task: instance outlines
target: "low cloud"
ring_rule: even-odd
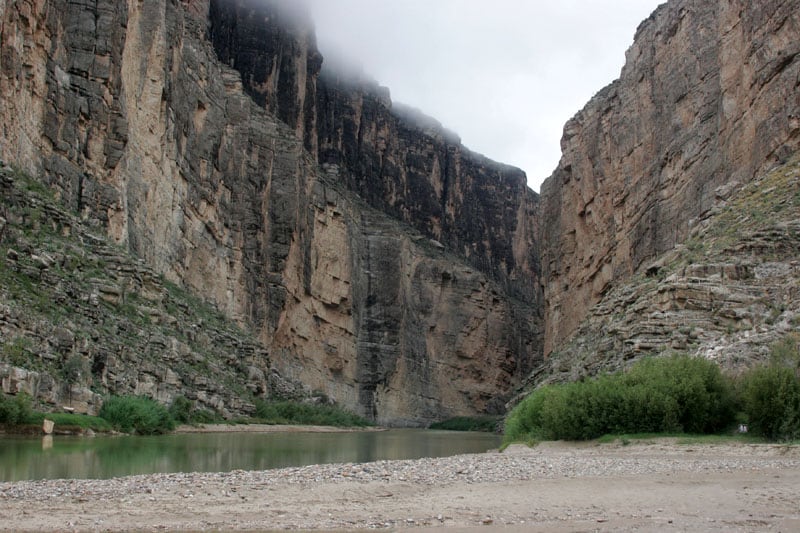
[[[397,3],[372,0],[304,0],[315,22],[320,50],[332,63],[360,65],[362,74],[389,88],[395,100],[419,109],[459,134],[467,146],[492,158],[527,170],[530,185],[537,190],[540,182],[554,169],[560,156],[559,144],[563,126],[595,93],[618,76],[627,50],[638,26],[658,4],[658,0],[564,0],[553,4],[526,0],[406,0]]]

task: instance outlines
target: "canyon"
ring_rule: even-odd
[[[182,393],[203,407],[232,415],[249,412],[253,397],[290,396],[328,398],[382,425],[419,425],[460,415],[501,414],[515,394],[539,383],[619,368],[636,357],[678,348],[705,355],[726,342],[754,355],[736,359],[726,347],[725,365],[749,364],[763,355],[763,345],[795,330],[796,293],[794,288],[795,212],[792,207],[772,222],[740,224],[741,242],[703,249],[701,237],[719,229],[718,217],[739,205],[773,212],[757,199],[765,182],[783,196],[767,195],[768,205],[797,196],[795,155],[800,141],[800,4],[795,0],[761,2],[670,0],[640,25],[619,79],[600,91],[564,128],[562,161],[538,194],[527,188],[524,172],[473,153],[437,121],[390,99],[389,91],[366,77],[347,75],[326,65],[307,13],[266,0],[143,0],[139,1],[7,0],[0,2],[0,156],[7,164],[7,203],[0,215],[0,259],[17,280],[62,287],[69,282],[33,268],[53,245],[29,236],[44,224],[59,234],[91,235],[114,253],[117,274],[100,282],[88,277],[78,290],[105,296],[113,310],[127,305],[124,294],[148,293],[131,327],[142,334],[160,320],[174,329],[157,331],[155,344],[114,341],[114,333],[92,334],[92,301],[67,325],[51,317],[21,321],[19,308],[27,298],[1,285],[0,340],[7,355],[0,365],[4,393],[28,392],[54,407],[66,401],[55,385],[37,392],[74,356],[93,369],[77,386],[83,411],[94,412],[102,394],[147,394],[165,402]],[[172,286],[197,297],[184,307],[210,306],[223,317],[212,328],[168,304],[182,299]],[[737,283],[730,305],[694,306],[688,323],[685,302],[707,301]],[[777,235],[779,253],[754,252],[765,235]],[[24,175],[34,176],[44,190],[25,199]],[[62,270],[79,245],[57,246]],[[24,359],[50,361],[38,370],[25,367]],[[743,280],[768,279],[767,285],[741,287]],[[661,325],[644,335],[644,316]]]

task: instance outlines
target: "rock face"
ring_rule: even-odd
[[[241,73],[245,91],[289,125],[304,142],[308,151],[324,166],[337,168],[338,180],[377,209],[435,239],[504,286],[511,293],[537,310],[540,302],[536,212],[539,197],[528,188],[522,170],[493,162],[464,148],[455,134],[444,129],[437,121],[413,109],[391,101],[388,90],[358,74],[338,72],[324,68],[308,22],[296,9],[287,13],[285,6],[250,0],[211,0],[210,35],[218,56]]]
[[[284,379],[276,372],[259,341],[224,317],[218,311],[158,276],[152,269],[117,246],[62,207],[35,180],[0,164],[0,210],[7,222],[0,236],[0,390],[7,394],[27,393],[52,410],[66,407],[80,413],[96,414],[108,393],[147,395],[167,404],[180,395],[191,401],[195,408],[209,410],[224,416],[253,414],[252,396],[307,398],[312,391]]]
[[[609,290],[687,238],[694,224],[722,198],[796,151],[800,143],[800,42],[800,2],[788,0],[766,2],[673,0],[662,6],[640,26],[619,79],[598,93],[565,127],[562,143],[563,156],[558,168],[542,187],[542,267],[545,290],[545,354],[549,353],[571,336],[587,313]]]
[[[239,2],[146,0],[139,2],[56,0],[0,2],[0,76],[1,156],[42,179],[66,206],[143,260],[156,273],[189,288],[258,335],[268,362],[254,367],[274,369],[381,423],[416,424],[455,415],[499,411],[512,387],[530,370],[541,349],[534,213],[537,197],[525,187],[523,173],[471,154],[443,132],[403,117],[385,96],[362,84],[345,84],[319,77],[321,59],[302,13],[275,10],[271,2]]]
[[[693,227],[687,240],[608,292],[599,304],[593,306],[574,334],[556,350],[533,372],[528,387],[550,382],[574,381],[584,376],[623,369],[641,357],[679,352],[689,353],[715,361],[727,370],[735,372],[768,359],[772,346],[797,338],[800,310],[800,160],[799,152],[787,163],[757,177],[715,208]]]

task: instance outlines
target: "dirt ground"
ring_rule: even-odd
[[[478,528],[493,532],[674,531],[800,531],[800,447],[757,445],[685,445],[666,440],[631,444],[584,445],[551,443],[532,448],[514,446],[503,452],[418,461],[387,461],[363,465],[325,465],[270,471],[138,476],[113,480],[70,480],[0,484],[0,529],[14,531],[220,530],[346,530],[371,528],[463,531]]]

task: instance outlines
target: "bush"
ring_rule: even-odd
[[[224,422],[224,418],[219,414],[213,411],[206,409],[196,409],[192,401],[181,395],[177,395],[173,400],[169,408],[169,414],[176,423],[185,424],[207,424]]]
[[[361,417],[336,406],[309,404],[291,401],[275,401],[269,402],[257,399],[255,403],[256,408],[255,417],[264,423],[283,424],[322,425],[342,427],[362,427],[370,425],[368,421]]]
[[[8,397],[4,393],[0,392],[0,424],[4,424],[9,426],[13,426],[28,423],[31,417],[31,397],[24,393],[19,393],[12,397]]]
[[[182,395],[178,395],[173,400],[169,408],[169,413],[175,422],[185,424],[191,422],[194,409],[192,402]]]
[[[557,386],[545,386],[536,390],[517,405],[508,416],[505,425],[505,441],[510,442],[526,440],[539,440],[545,438],[544,433],[545,429],[542,423],[542,413],[544,405],[548,400],[548,396],[552,395],[557,390]]]
[[[625,373],[619,373],[576,383],[545,386],[533,392],[510,413],[506,422],[505,442],[525,440],[583,440],[595,438],[610,433],[674,432],[707,433],[722,430],[734,421],[734,398],[730,381],[723,376],[718,366],[707,360],[685,356],[674,356],[642,360]]]
[[[108,421],[115,430],[128,433],[147,434],[160,434],[170,431],[175,428],[175,423],[166,408],[153,399],[139,396],[114,396],[107,399],[100,411],[99,416]]]
[[[192,412],[190,422],[200,424],[206,424],[219,423],[224,421],[224,418],[219,414],[213,411],[206,409],[196,409]]]
[[[686,356],[646,359],[633,366],[629,372],[621,376],[623,390],[639,388],[639,398],[647,401],[650,409],[640,413],[646,420],[638,422],[630,415],[626,426],[644,425],[653,427],[657,431],[680,431],[690,433],[712,433],[723,429],[732,423],[735,412],[732,384],[722,373],[718,365],[708,360]]]
[[[792,368],[774,363],[768,366],[757,367],[745,374],[742,380],[742,405],[751,431],[770,440],[791,440],[800,438],[800,381]]]
[[[770,363],[775,365],[784,366],[800,371],[800,349],[798,346],[798,337],[794,333],[771,345],[770,354]]]

